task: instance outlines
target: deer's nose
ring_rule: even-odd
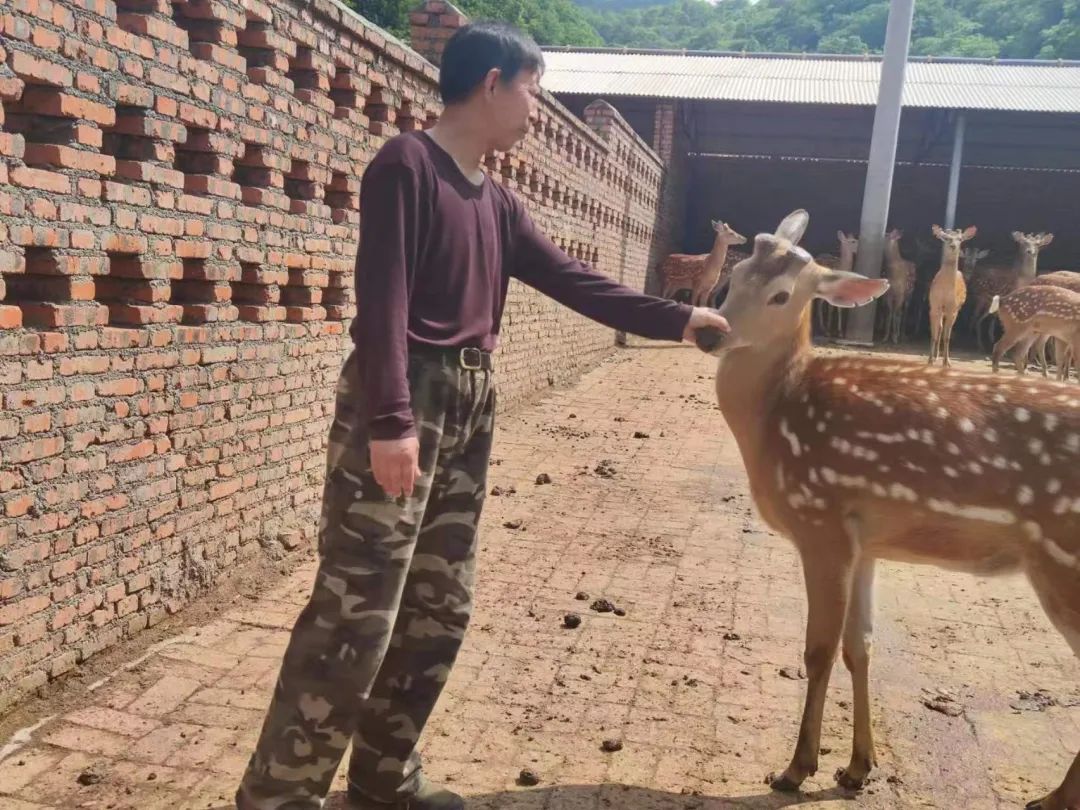
[[[695,331],[695,341],[698,348],[704,352],[709,353],[713,352],[721,346],[724,340],[725,333],[714,327],[703,327]]]

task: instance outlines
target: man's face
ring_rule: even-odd
[[[497,71],[493,71],[493,83],[489,86],[488,101],[489,122],[493,148],[498,151],[505,152],[510,150],[527,135],[531,122],[538,115],[540,91],[540,71],[522,70],[509,82],[502,81]]]

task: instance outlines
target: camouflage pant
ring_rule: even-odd
[[[466,371],[450,361],[412,356],[409,362],[409,382],[419,441],[421,477],[411,498],[389,500],[372,477],[366,431],[359,418],[356,364],[351,356],[340,379],[329,450],[319,541],[320,563],[312,595],[293,630],[262,732],[237,795],[238,806],[247,810],[307,810],[321,807],[346,748],[352,742],[348,779],[358,791],[380,801],[392,802],[416,790],[421,764],[415,745],[450,673],[470,617],[477,526],[486,490],[486,478],[493,433],[495,395],[490,372]]]

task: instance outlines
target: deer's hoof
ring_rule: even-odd
[[[779,792],[792,793],[798,792],[800,787],[800,783],[793,780],[785,774],[778,776],[774,774],[770,774],[766,779],[772,789]]]
[[[857,791],[862,789],[866,780],[866,773],[860,776],[853,773],[850,769],[838,769],[835,773],[835,780],[840,787],[850,790]]]

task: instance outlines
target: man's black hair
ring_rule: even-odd
[[[541,49],[530,37],[512,26],[496,22],[476,22],[462,26],[447,42],[441,60],[439,87],[443,103],[448,105],[466,100],[492,68],[499,68],[503,82],[510,82],[522,71],[544,71],[544,61]]]

